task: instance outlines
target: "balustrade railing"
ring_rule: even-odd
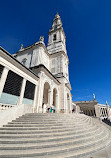
[[[15,105],[8,104],[4,104],[0,103],[0,111],[6,110],[15,106]]]

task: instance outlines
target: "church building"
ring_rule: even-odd
[[[55,106],[55,112],[60,113],[72,113],[72,104],[71,87],[69,79],[69,71],[68,69],[69,61],[66,48],[66,39],[64,31],[62,25],[61,19],[58,13],[57,13],[53,21],[52,27],[49,31],[48,36],[48,43],[46,47],[43,36],[40,37],[39,41],[31,45],[24,48],[22,44],[20,50],[16,53],[12,55],[5,50],[0,46],[0,104],[10,107],[10,106],[21,105],[29,106],[32,111],[36,113],[40,113],[45,112],[44,108],[45,104],[48,107]]]

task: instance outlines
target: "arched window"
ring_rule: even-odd
[[[53,39],[54,42],[56,39],[56,34],[54,34]]]
[[[25,57],[22,61],[22,63],[25,67],[27,59]]]

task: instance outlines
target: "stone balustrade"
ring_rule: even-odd
[[[15,106],[16,105],[4,104],[0,103],[0,111],[6,110]]]

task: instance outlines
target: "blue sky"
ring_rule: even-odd
[[[45,38],[45,42],[47,45],[48,36],[48,32],[51,27],[53,18],[58,10],[61,17],[62,23],[63,21],[63,26],[66,36],[67,51],[68,53],[70,63],[69,66],[70,80],[72,87],[73,100],[77,101],[80,100],[93,100],[93,93],[95,93],[98,102],[104,104],[106,99],[111,106],[111,0],[56,0],[20,0],[19,1],[15,0],[1,0],[0,3],[0,45],[4,48],[10,53],[14,53],[18,51],[22,42],[24,46],[30,45],[39,40],[39,36],[43,35]]]

